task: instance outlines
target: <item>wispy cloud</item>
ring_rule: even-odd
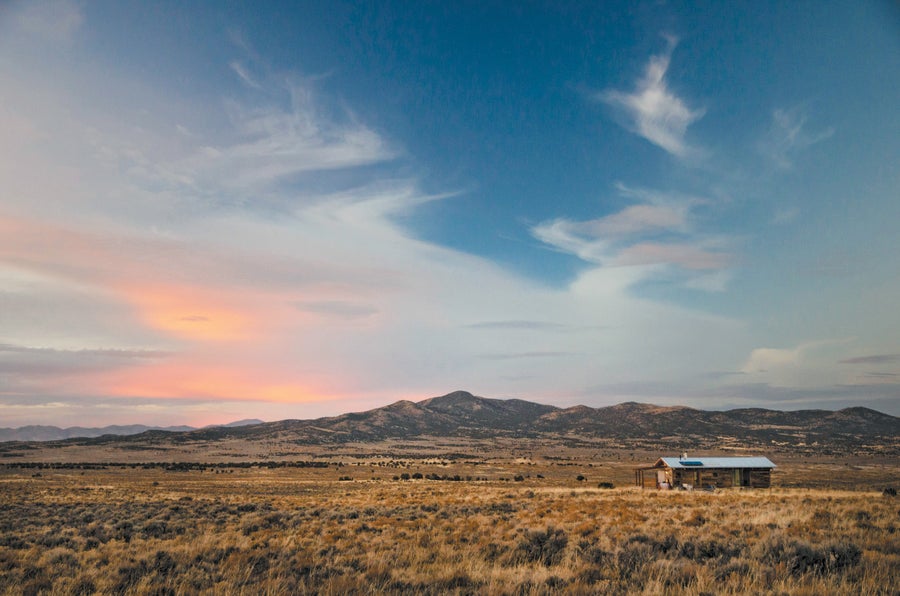
[[[776,225],[785,225],[794,222],[799,217],[800,213],[799,208],[791,206],[778,206],[772,218],[772,223]]]
[[[692,109],[668,88],[665,78],[677,40],[672,37],[667,37],[668,45],[664,53],[651,57],[642,78],[636,82],[635,89],[631,92],[608,90],[598,94],[597,99],[623,111],[628,118],[631,130],[676,157],[685,158],[695,154],[699,151],[687,143],[685,136],[690,125],[705,115],[705,109]]]
[[[492,330],[556,330],[565,329],[565,326],[558,323],[547,322],[543,321],[535,321],[516,320],[512,321],[490,321],[465,325],[469,329]]]
[[[151,349],[123,349],[119,348],[101,349],[88,348],[76,349],[64,349],[5,344],[0,344],[0,395],[8,395],[23,391],[45,391],[53,393],[63,386],[78,386],[97,374],[104,375],[151,366],[175,355],[171,352]]]
[[[576,221],[561,217],[532,227],[532,234],[542,242],[596,265],[611,267],[637,267],[672,266],[687,272],[716,271],[723,270],[731,264],[732,255],[722,248],[728,243],[725,239],[698,232],[692,220],[692,209],[709,203],[706,199],[657,192],[646,189],[633,189],[620,184],[617,189],[623,196],[641,202],[595,220]],[[720,291],[728,279],[726,275],[691,284],[692,289]]]
[[[718,270],[728,266],[731,261],[731,256],[726,253],[707,250],[695,244],[687,243],[676,243],[644,242],[623,248],[610,264],[617,266],[633,266],[667,264],[676,266],[689,270]]]
[[[377,313],[378,309],[372,305],[346,301],[329,300],[329,301],[295,302],[295,306],[301,311],[341,319],[349,320],[364,319]]]
[[[229,67],[232,69],[242,82],[254,89],[262,89],[261,85],[257,83],[246,68],[241,62],[235,60],[229,63]]]
[[[170,356],[170,352],[158,350],[140,350],[112,348],[108,349],[95,349],[91,348],[63,350],[55,348],[33,347],[10,344],[0,344],[0,353],[35,354],[33,355],[56,356],[61,355],[79,357],[125,359],[149,359]]]
[[[825,127],[815,131],[809,131],[807,124],[808,117],[804,110],[798,107],[773,110],[771,124],[768,132],[760,142],[758,146],[761,153],[770,160],[779,168],[787,170],[792,168],[797,155],[812,146],[828,139],[834,135],[835,131],[834,127]]]
[[[194,186],[234,191],[244,194],[250,189],[266,188],[303,174],[344,169],[387,162],[399,154],[389,143],[373,130],[357,121],[351,113],[327,114],[318,104],[312,81],[289,81],[274,90],[286,98],[282,105],[270,102],[249,106],[233,101],[225,104],[236,134],[231,142],[199,147],[195,154],[184,162],[174,165],[184,179],[191,180]],[[244,73],[240,78],[249,84],[258,85]]]
[[[20,59],[2,61],[0,128],[12,133],[0,136],[0,328],[2,332],[0,418],[28,423],[51,419],[15,403],[56,404],[53,416],[132,421],[136,407],[159,413],[158,423],[209,421],[210,416],[286,418],[359,410],[402,397],[416,398],[462,383],[483,395],[508,395],[550,402],[583,395],[590,404],[616,398],[615,389],[586,392],[585,388],[625,386],[646,379],[683,401],[687,379],[710,370],[732,370],[749,355],[749,330],[736,320],[641,297],[632,288],[654,271],[713,292],[726,286],[732,258],[728,241],[705,231],[704,198],[618,186],[621,207],[594,217],[556,218],[531,230],[552,248],[579,256],[589,265],[567,286],[552,286],[519,276],[493,261],[425,241],[395,216],[452,193],[424,193],[417,168],[400,143],[361,119],[320,81],[300,76],[278,78],[259,66],[246,43],[235,44],[249,52],[231,63],[234,83],[216,99],[187,96],[185,88],[147,84],[134,69],[88,69],[89,60],[76,43],[51,78],[22,51]],[[674,43],[663,56],[654,58],[633,93],[613,93],[607,99],[628,117],[635,132],[677,156],[692,154],[686,131],[702,114],[671,92],[665,79]]]
[[[483,354],[479,356],[487,360],[511,360],[530,359],[559,358],[573,355],[569,352],[545,351],[536,351],[534,352],[523,352],[505,353]]]
[[[839,362],[843,364],[885,364],[889,363],[900,362],[900,354],[878,354],[874,355],[857,357],[840,360]]]

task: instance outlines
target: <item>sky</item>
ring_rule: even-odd
[[[599,407],[629,401],[713,409],[760,407],[787,410],[865,406],[900,416],[900,10],[890,1],[706,2],[172,2],[43,0],[0,3],[0,425],[211,424],[243,419],[315,418],[465,390],[488,397]]]

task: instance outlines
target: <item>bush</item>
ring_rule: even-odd
[[[860,563],[862,551],[854,544],[846,542],[834,543],[827,545],[815,546],[803,541],[791,541],[777,540],[768,545],[763,556],[764,560],[776,564],[784,564],[792,575],[799,576],[808,573],[819,575],[841,572]]]
[[[519,543],[513,553],[513,563],[528,562],[538,562],[547,567],[558,564],[561,560],[565,549],[568,543],[568,538],[564,530],[548,527],[546,531],[529,531]]]
[[[598,483],[598,488],[603,489],[613,489],[614,487],[614,483],[612,482],[607,481],[603,481]]]

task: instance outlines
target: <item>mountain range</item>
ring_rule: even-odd
[[[32,425],[15,428],[0,428],[0,442],[18,441],[29,442],[42,442],[63,440],[73,438],[92,438],[110,435],[115,436],[137,435],[148,431],[183,432],[199,430],[195,427],[187,426],[171,426],[167,427],[136,425],[113,425],[102,427],[72,427],[62,428],[54,426],[40,425]],[[225,428],[259,424],[264,421],[253,419],[234,421],[221,426]]]
[[[600,408],[581,406],[563,408],[515,399],[493,399],[478,397],[464,390],[416,402],[402,400],[377,409],[310,420],[285,420],[274,422],[244,421],[230,425],[190,430],[156,429],[126,436],[109,436],[63,441],[71,445],[131,445],[130,450],[142,445],[188,445],[215,444],[225,441],[252,444],[330,445],[443,437],[480,440],[505,439],[534,439],[581,446],[688,449],[732,449],[757,448],[795,450],[810,453],[894,453],[900,450],[900,419],[865,407],[852,407],[836,411],[820,410],[779,411],[757,408],[709,411],[680,406],[660,406],[631,402]]]

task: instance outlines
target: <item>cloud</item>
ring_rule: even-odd
[[[0,175],[7,190],[0,197],[0,326],[5,344],[48,351],[8,350],[0,355],[14,375],[5,372],[0,407],[25,400],[71,404],[71,415],[129,421],[131,399],[159,405],[156,423],[181,423],[207,416],[290,418],[363,409],[405,397],[416,399],[462,385],[485,395],[510,395],[552,403],[583,394],[590,404],[613,398],[615,394],[585,393],[586,388],[652,379],[677,394],[708,370],[730,370],[746,356],[749,330],[736,320],[637,297],[631,288],[661,269],[675,270],[685,282],[728,270],[727,243],[700,232],[702,198],[618,186],[624,207],[585,222],[559,217],[532,230],[552,247],[581,256],[589,266],[567,285],[550,286],[518,275],[487,259],[426,242],[396,216],[453,193],[423,193],[415,162],[397,142],[368,125],[312,79],[267,77],[239,62],[261,89],[245,84],[239,98],[188,97],[180,87],[160,88],[133,80],[134,72],[97,71],[73,48],[73,70],[47,78],[29,62],[0,61],[0,87],[5,91],[0,127],[14,121],[16,134],[0,135]],[[51,421],[50,415],[6,408],[22,423]]]
[[[684,286],[690,289],[713,293],[726,291],[733,277],[732,271],[725,269],[714,271],[709,273],[693,276],[684,282]]]
[[[490,321],[465,325],[464,328],[479,330],[556,330],[565,329],[566,326],[556,323],[541,321],[532,321],[518,320],[516,321]]]
[[[168,356],[169,352],[158,350],[134,350],[113,348],[109,349],[89,349],[64,350],[53,348],[41,348],[22,346],[11,344],[0,344],[0,353],[15,354],[29,354],[41,356],[67,356],[97,358],[128,359],[139,359],[158,358]]]
[[[615,266],[632,266],[666,264],[673,265],[690,270],[719,270],[729,265],[731,259],[728,254],[706,250],[696,245],[684,243],[661,243],[647,242],[633,245],[625,248],[610,263]]]
[[[351,320],[365,318],[369,317],[377,313],[378,309],[371,305],[345,301],[320,301],[316,302],[298,302],[294,304],[301,311],[343,319]]]
[[[758,348],[751,351],[740,370],[745,374],[748,383],[762,383],[776,387],[812,388],[854,384],[858,379],[856,371],[836,368],[833,363],[853,347],[854,339],[826,339],[804,342],[792,347],[784,348]]]
[[[772,121],[768,132],[760,142],[758,146],[760,152],[769,159],[779,168],[785,170],[791,169],[798,154],[812,146],[828,139],[834,135],[835,131],[834,127],[827,127],[815,132],[807,131],[807,115],[800,107],[785,109],[774,109],[772,115]]]
[[[558,218],[534,226],[531,231],[536,238],[561,251],[572,254],[589,263],[604,267],[625,267],[640,268],[646,277],[658,274],[660,267],[677,269],[687,276],[685,283],[695,290],[722,291],[730,278],[726,273],[715,275],[731,266],[732,255],[723,249],[728,239],[697,233],[691,211],[710,202],[700,198],[662,193],[645,189],[635,189],[619,184],[618,189],[623,196],[640,201],[617,212],[593,220],[575,221],[565,218]]]
[[[900,354],[878,354],[876,355],[872,355],[859,357],[855,357],[841,360],[839,362],[843,364],[885,364],[897,362],[900,362]]]
[[[794,222],[800,214],[799,208],[795,207],[779,206],[775,211],[771,222],[776,225],[785,225]]]
[[[519,352],[513,353],[483,354],[479,356],[482,358],[488,360],[508,360],[531,359],[556,358],[571,356],[572,354],[568,352],[554,352],[556,351],[546,352],[539,351],[535,352]]]
[[[149,349],[138,350],[117,348],[105,349],[84,348],[80,349],[63,349],[6,344],[0,344],[0,395],[8,395],[20,392],[54,393],[64,386],[77,386],[89,381],[93,376],[149,366],[175,355],[171,352]]]
[[[629,119],[629,129],[676,157],[685,158],[697,154],[698,150],[687,144],[685,138],[688,127],[706,113],[704,109],[690,109],[685,102],[668,89],[665,78],[677,40],[668,37],[668,46],[665,53],[651,57],[643,77],[636,82],[635,90],[631,93],[614,90],[607,90],[595,96],[600,100],[624,112]]]
[[[241,81],[250,87],[258,90],[262,88],[260,84],[256,82],[245,67],[238,61],[236,60],[229,63],[229,66],[234,73],[238,76]]]
[[[235,101],[226,102],[226,113],[231,122],[233,133],[229,142],[198,146],[190,158],[170,165],[179,178],[187,182],[188,187],[237,193],[238,197],[247,197],[249,190],[266,189],[295,177],[316,172],[339,170],[387,162],[397,157],[398,152],[376,132],[359,122],[349,113],[327,113],[319,104],[311,80],[287,80],[270,89],[266,97],[276,93],[284,98],[280,105],[269,100],[249,106]]]
[[[753,373],[763,373],[767,372],[771,369],[781,368],[789,366],[796,366],[801,360],[804,350],[808,349],[809,345],[803,345],[790,349],[772,348],[758,348],[753,350],[741,371],[746,374]]]

